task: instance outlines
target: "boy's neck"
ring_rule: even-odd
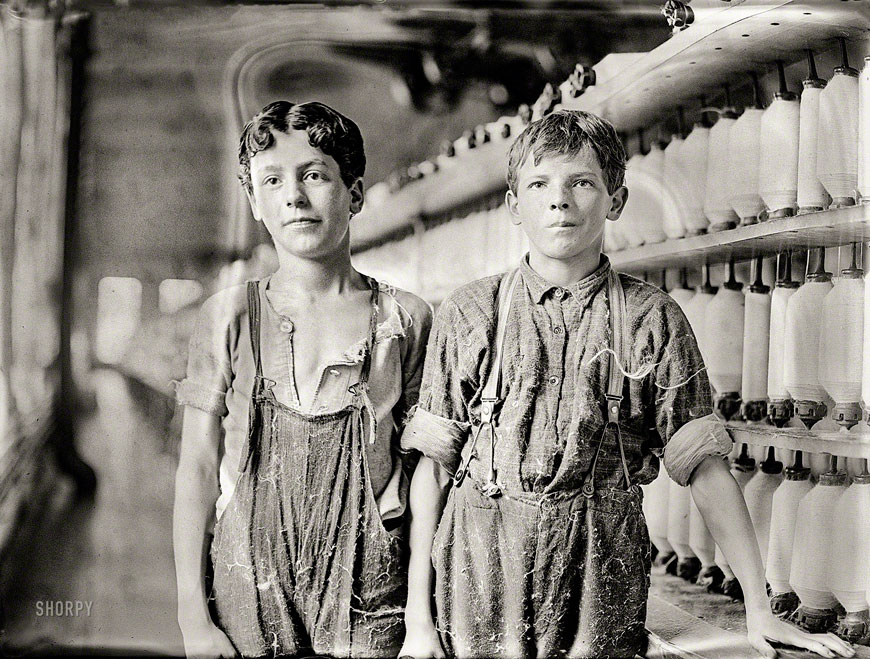
[[[601,263],[601,249],[585,252],[569,259],[555,259],[542,254],[534,249],[530,249],[529,256],[529,266],[543,278],[552,284],[566,288],[587,277],[596,271]]]
[[[349,291],[367,288],[361,275],[352,266],[349,254],[342,254],[320,260],[303,259],[290,255],[279,253],[279,269],[271,276],[270,288],[291,294],[318,297],[326,295],[340,295]]]

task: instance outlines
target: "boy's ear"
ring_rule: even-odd
[[[614,192],[611,196],[611,207],[606,216],[608,220],[614,221],[618,220],[625,207],[629,194],[628,188],[623,185]]]
[[[256,200],[255,200],[252,192],[249,188],[245,187],[245,190],[248,201],[251,208],[252,214],[256,222],[261,222],[262,220],[259,216]]]
[[[350,213],[354,215],[358,214],[362,209],[364,202],[364,186],[362,178],[357,178],[349,189],[351,197],[350,208]]]
[[[517,207],[518,201],[517,197],[509,188],[505,197],[505,203],[509,211],[511,223],[517,226],[521,225],[521,220],[519,216],[519,212]]]

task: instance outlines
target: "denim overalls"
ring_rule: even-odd
[[[519,274],[517,270],[503,279],[499,290],[494,368],[486,381],[481,400],[481,421],[462,451],[462,460],[432,547],[436,582],[437,625],[446,650],[459,657],[528,656],[633,657],[646,651],[645,617],[650,565],[648,533],[642,513],[640,487],[631,483],[618,422],[625,378],[616,361],[627,367],[627,335],[624,291],[615,272],[609,273],[608,286],[612,353],[608,354],[608,389],[603,398],[608,420],[596,440],[575,448],[579,451],[594,451],[591,466],[579,489],[541,494],[523,491],[519,484],[520,451],[515,438],[501,435],[497,417],[504,398],[501,375],[506,319]],[[596,467],[600,453],[619,450],[623,473],[596,482]]]

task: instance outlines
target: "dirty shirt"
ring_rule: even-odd
[[[626,489],[620,456],[611,432],[606,434],[595,472],[596,496],[588,500],[578,494],[607,420],[604,396],[607,384],[610,308],[606,293],[610,264],[604,255],[596,272],[566,288],[545,281],[523,260],[518,284],[509,312],[503,359],[504,396],[493,460],[503,495],[493,499],[482,494],[480,484],[491,449],[484,442],[480,458],[471,460],[470,482],[452,490],[433,545],[439,632],[449,651],[461,656],[509,655],[630,656],[641,651],[649,564],[648,540],[637,487]],[[628,360],[619,424],[632,484],[649,484],[657,475],[661,456],[672,478],[684,486],[705,456],[728,454],[732,440],[712,415],[711,389],[692,330],[677,304],[659,288],[620,273],[626,300]],[[402,438],[402,448],[419,450],[453,474],[468,451],[470,430],[480,422],[480,397],[494,358],[494,318],[501,275],[473,282],[452,293],[439,309],[429,342],[419,405]]]
[[[365,441],[370,479],[380,515],[385,522],[402,518],[406,505],[408,484],[407,466],[399,449],[399,435],[406,413],[417,402],[426,344],[431,326],[431,310],[427,303],[411,293],[380,283],[378,322],[369,375],[369,394],[377,421],[375,442]],[[219,470],[220,494],[216,503],[216,519],[220,518],[232,497],[240,474],[239,465],[246,440],[255,369],[251,348],[246,286],[242,284],[217,292],[203,304],[189,346],[187,376],[177,387],[177,401],[221,417],[222,433]],[[346,408],[354,399],[348,388],[359,380],[367,338],[361,336],[359,341],[324,363],[315,395],[309,409],[301,409],[293,379],[293,319],[279,313],[271,302],[270,277],[258,282],[262,305],[260,339],[263,376],[273,384],[271,390],[277,402],[306,414],[328,414]]]

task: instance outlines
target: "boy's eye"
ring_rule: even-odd
[[[528,184],[528,188],[533,189],[540,189],[545,187],[545,183],[542,181],[533,181]]]
[[[577,181],[576,180],[575,185],[581,187],[594,187],[594,182],[588,179],[581,179]]]
[[[276,185],[281,181],[277,176],[271,175],[264,178],[262,182],[263,186],[271,186]]]
[[[303,177],[304,180],[315,181],[321,181],[327,179],[322,173],[318,171],[313,170],[305,173]]]

